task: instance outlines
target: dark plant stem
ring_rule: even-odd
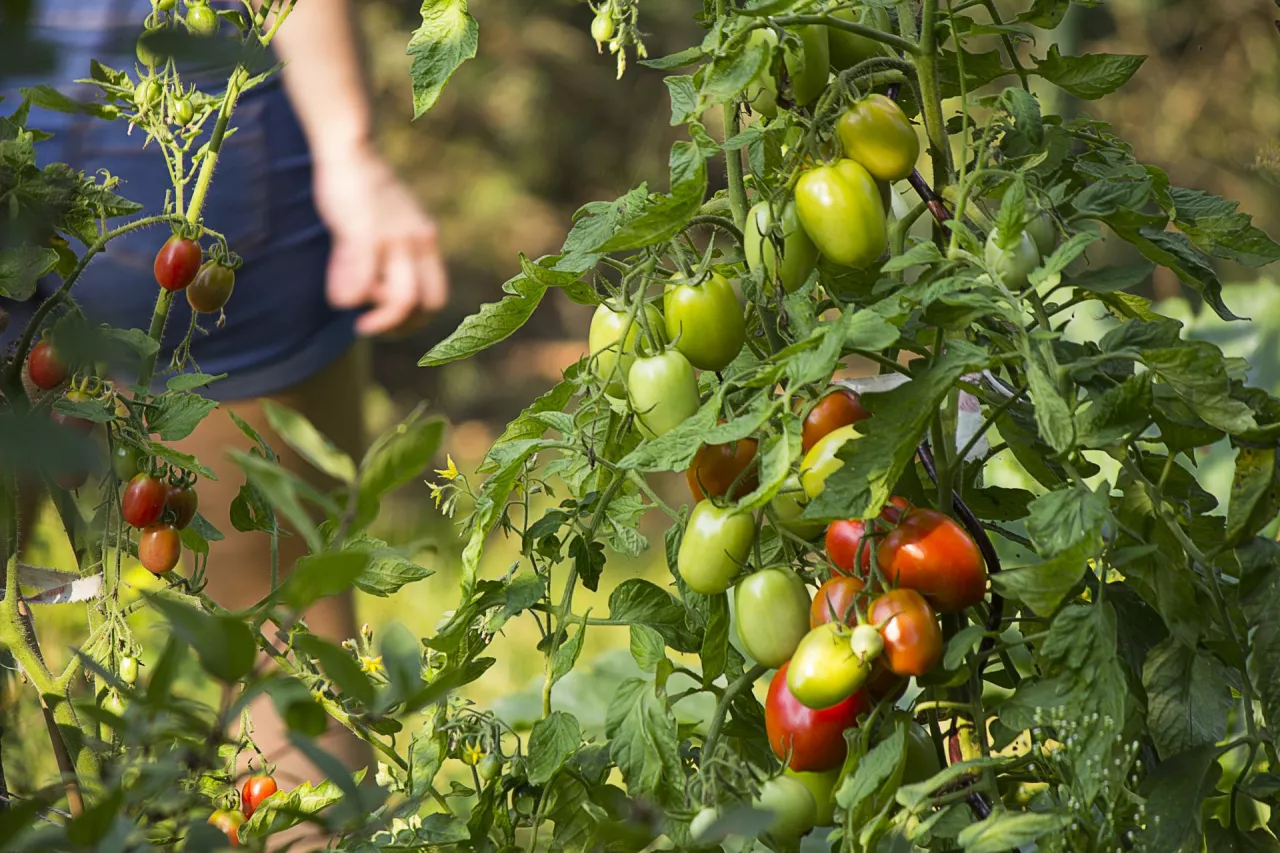
[[[767,672],[768,668],[758,664],[745,672],[727,687],[718,704],[706,736],[703,743],[702,754],[705,759],[709,759],[712,755],[719,738],[729,707],[734,699]]]

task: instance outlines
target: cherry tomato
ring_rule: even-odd
[[[921,595],[912,589],[901,588],[888,591],[872,603],[867,615],[868,623],[879,626],[884,643],[885,660],[889,668],[897,675],[918,677],[927,674],[941,658],[943,647],[943,638],[934,610]]]
[[[702,501],[695,506],[686,526],[677,557],[677,570],[680,576],[693,591],[706,595],[715,595],[726,591],[747,560],[755,531],[755,521],[750,513],[718,507],[709,501]]]
[[[51,421],[57,425],[69,428],[86,434],[92,431],[95,426],[94,422],[84,418],[54,410],[50,414]],[[91,399],[85,392],[78,389],[72,389],[66,393],[65,397],[68,401],[78,403],[87,401]]]
[[[629,370],[627,389],[632,411],[641,434],[650,439],[669,432],[697,412],[700,405],[697,381],[692,365],[679,350],[669,349],[658,355],[636,359]]]
[[[126,523],[136,528],[145,528],[157,522],[163,513],[167,502],[168,490],[163,481],[146,473],[139,473],[130,480],[123,493],[121,505],[122,515]]]
[[[54,474],[54,482],[60,487],[68,491],[76,491],[87,483],[90,473],[87,468],[71,463]]]
[[[784,776],[794,779],[805,786],[815,801],[816,807],[815,826],[830,826],[834,824],[835,808],[835,788],[840,776],[840,768],[822,772],[796,772],[788,768],[784,770]]]
[[[142,452],[133,446],[121,443],[115,445],[113,452],[112,467],[116,477],[123,482],[131,481],[141,470],[142,462]]]
[[[133,98],[134,104],[140,114],[143,112],[158,99],[160,88],[150,77],[139,81],[133,93]]]
[[[61,384],[66,378],[68,374],[68,367],[48,341],[42,339],[29,350],[27,365],[32,383],[42,390],[50,390]]]
[[[863,166],[851,160],[844,159],[831,166],[822,166],[803,173],[796,186],[795,197],[799,218],[806,232],[823,255],[836,264],[859,268],[868,266],[879,258],[887,246],[886,218],[878,187],[873,177]]]
[[[792,695],[805,706],[815,709],[829,708],[845,700],[860,690],[870,676],[871,666],[870,662],[854,654],[850,647],[850,630],[837,622],[828,622],[809,631],[798,645],[788,666],[788,687]]]
[[[232,269],[213,260],[208,260],[200,267],[195,278],[186,291],[187,300],[192,309],[199,313],[216,313],[225,306],[233,291],[236,276]]]
[[[877,551],[878,565],[883,575],[890,583],[919,592],[939,611],[945,613],[957,612],[981,602],[986,591],[987,572],[981,553],[976,544],[963,527],[945,515],[929,509],[915,508],[906,513],[896,528],[884,537]]]
[[[758,443],[756,439],[745,438],[736,442],[724,444],[706,444],[700,447],[686,473],[686,478],[695,503],[710,496],[721,497],[728,495],[736,480],[738,484],[734,492],[734,499],[741,498],[755,489],[759,483],[756,471],[743,475],[757,455]]]
[[[776,222],[768,201],[762,201],[753,206],[748,215],[744,238],[747,264],[752,271],[764,268],[765,292],[772,296],[775,278],[780,281],[784,292],[791,293],[803,286],[816,266],[819,252],[801,226],[794,201],[788,200]],[[775,224],[779,226],[783,260],[779,264],[773,233]]]
[[[823,583],[813,598],[810,610],[810,628],[816,628],[823,624],[835,621],[847,625],[854,624],[857,620],[856,607],[859,595],[865,588],[864,582],[857,577],[837,576]]]
[[[808,615],[810,608],[809,594],[801,578],[791,569],[767,568],[743,578],[735,587],[735,614],[737,634],[743,648],[756,662],[775,669],[790,659],[809,630]]]
[[[166,501],[166,508],[174,514],[173,525],[180,530],[186,528],[194,518],[198,508],[198,494],[194,489],[187,487],[181,487],[170,485],[168,489]]]
[[[863,693],[857,693],[832,707],[816,711],[800,703],[791,693],[787,685],[789,664],[784,664],[773,676],[765,703],[765,724],[771,747],[780,760],[789,757],[788,766],[795,771],[826,771],[843,765],[847,750],[843,731],[857,725],[859,715],[870,709]]]
[[[137,658],[131,656],[127,656],[120,659],[119,674],[120,679],[126,684],[132,685],[136,683],[139,672],[139,664]]]
[[[148,42],[150,41],[150,29],[137,39],[135,47],[135,51],[138,61],[145,67],[149,69],[153,68],[161,62],[161,57],[153,50]]]
[[[770,506],[776,519],[775,523],[795,536],[805,540],[813,540],[826,528],[822,521],[809,520],[802,518],[807,499],[798,477],[793,475],[787,478],[779,492],[770,502]]]
[[[1007,287],[1013,289],[1019,289],[1026,285],[1028,275],[1040,265],[1040,254],[1033,239],[1024,230],[1020,235],[1018,241],[1011,247],[1002,247],[998,242],[998,233],[993,229],[987,240],[984,253],[985,263],[990,273]]]
[[[499,775],[502,769],[502,761],[496,753],[489,753],[480,759],[476,766],[478,774],[482,780],[486,782],[490,781]]]
[[[872,538],[862,545],[867,525],[863,519],[850,519],[833,521],[827,528],[825,543],[828,557],[834,571],[846,575],[866,576],[870,571],[872,550],[876,548],[876,540]],[[909,501],[895,495],[879,514],[880,524],[879,532],[884,533],[901,518],[902,514],[910,508]]]
[[[639,324],[628,321],[628,312],[616,311],[609,303],[602,303],[595,312],[591,321],[588,342],[589,350],[594,359],[594,372],[606,385],[607,393],[619,397],[624,395],[628,373],[635,359],[637,339],[642,337],[642,330]],[[647,327],[661,341],[665,328],[663,319],[657,308],[647,304],[644,309]],[[652,343],[645,335],[644,340],[647,348]]]
[[[777,83],[771,70],[773,52],[778,42],[776,33],[769,29],[753,30],[747,40],[750,46],[763,45],[768,51],[770,59],[747,86],[745,93],[752,110],[768,118],[774,118],[777,114],[777,98],[778,94]]]
[[[206,37],[214,35],[218,28],[218,16],[205,0],[198,2],[188,2],[185,21],[189,30],[196,36]]]
[[[735,359],[745,343],[746,329],[743,311],[732,285],[721,275],[712,273],[699,284],[673,282],[666,285],[664,292],[665,327],[668,339],[695,367],[704,370],[721,371]]]
[[[103,709],[120,717],[124,716],[126,708],[124,700],[118,691],[113,689],[107,695],[103,703]]]
[[[1057,245],[1059,238],[1058,226],[1054,218],[1050,213],[1043,211],[1030,220],[1026,226],[1026,233],[1032,238],[1041,257],[1047,257],[1053,252]]]
[[[177,566],[181,552],[181,541],[177,528],[168,524],[154,524],[142,530],[138,540],[138,554],[140,563],[150,572],[157,575],[166,574]]]
[[[890,55],[887,46],[880,42],[834,27],[828,27],[828,34],[832,70],[843,71],[869,59]],[[893,32],[887,9],[865,6],[856,10],[848,9],[827,13],[831,17],[874,28],[883,32]]]
[[[591,35],[594,41],[598,44],[610,41],[613,37],[616,29],[615,22],[611,14],[607,11],[601,10],[594,18],[591,24]]]
[[[191,103],[187,98],[179,98],[173,103],[172,114],[172,118],[174,122],[181,126],[186,126],[194,119],[194,108]]]
[[[863,165],[874,178],[881,181],[899,180],[912,175],[920,153],[919,139],[907,116],[896,102],[881,94],[872,93],[855,104],[838,119],[837,131],[845,156]]]
[[[852,424],[832,431],[817,442],[803,457],[800,468],[800,480],[805,493],[812,500],[822,493],[826,479],[835,471],[844,466],[844,462],[836,455],[846,442],[861,438]]]
[[[246,818],[244,814],[237,810],[226,810],[218,809],[209,818],[207,822],[223,832],[226,836],[230,847],[240,847],[239,830],[240,826],[244,824]]]
[[[837,388],[821,398],[805,416],[802,433],[802,451],[807,452],[821,439],[840,427],[848,426],[866,419],[871,416],[862,404],[857,393],[847,388]]]
[[[277,783],[271,775],[261,774],[252,776],[244,783],[241,793],[241,805],[245,818],[251,818],[262,802],[278,790]]]
[[[806,106],[816,101],[825,89],[828,81],[830,61],[827,28],[816,25],[806,25],[792,29],[791,34],[799,37],[799,47],[790,38],[784,45],[784,62],[792,83],[794,100],[798,106]]]
[[[798,780],[784,775],[769,779],[762,784],[759,793],[753,803],[754,808],[772,813],[773,818],[763,833],[780,842],[793,841],[811,830],[815,825],[817,814],[816,802],[808,787]]]
[[[201,264],[202,250],[197,242],[174,235],[157,252],[153,267],[155,278],[162,288],[171,291],[178,291],[187,287],[196,276]]]
[[[928,780],[942,770],[932,738],[923,726],[912,720],[906,723],[906,759],[902,782],[906,784],[914,784]]]

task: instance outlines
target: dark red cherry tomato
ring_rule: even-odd
[[[155,278],[162,288],[171,291],[178,291],[187,287],[196,276],[201,264],[202,251],[198,242],[175,235],[164,244],[156,255],[153,268]]]
[[[844,731],[856,725],[859,715],[869,710],[867,699],[861,691],[829,708],[815,710],[802,705],[787,688],[787,663],[775,673],[770,685],[765,706],[765,724],[771,747],[779,759],[789,758],[788,767],[797,772],[822,771],[841,766],[847,753]]]
[[[815,628],[822,624],[838,620],[849,626],[857,622],[856,604],[858,596],[866,586],[860,578],[838,575],[823,583],[813,598],[810,608],[810,627]]]
[[[124,491],[121,504],[122,514],[125,522],[136,528],[145,528],[158,522],[165,509],[168,497],[168,489],[163,481],[146,473],[140,473],[130,480]]]
[[[31,349],[28,356],[28,370],[32,383],[42,390],[49,390],[58,386],[66,379],[68,372],[67,366],[49,341],[42,340],[34,345]]]
[[[246,818],[250,818],[264,800],[278,790],[277,783],[271,775],[259,774],[251,777],[243,784],[241,795],[241,805]]]
[[[177,566],[181,552],[181,540],[177,529],[169,524],[154,524],[141,531],[138,541],[138,554],[140,563],[150,572],[157,575],[166,574]]]
[[[193,488],[169,485],[167,493],[166,503],[167,509],[174,514],[173,524],[177,529],[184,529],[189,525],[197,512],[198,504],[198,495]]]
[[[216,313],[225,306],[233,291],[235,280],[234,270],[211,259],[202,265],[186,291],[187,300],[192,309],[199,313]]]
[[[802,452],[807,452],[823,437],[841,427],[850,425],[870,417],[870,413],[862,405],[859,396],[854,392],[845,388],[838,388],[825,396],[811,409],[804,421],[802,435]]]
[[[964,529],[952,519],[934,510],[917,508],[908,512],[896,528],[884,537],[879,546],[877,554],[879,569],[891,584],[920,592],[938,611],[946,613],[958,612],[979,603],[985,595],[987,576],[984,560],[975,542]]]
[[[755,489],[758,484],[758,476],[754,471],[746,475],[742,474],[752,463],[757,453],[758,443],[756,439],[746,438],[735,442],[715,445],[704,444],[698,451],[686,474],[688,484],[695,503],[704,500],[709,496],[726,497],[736,480],[738,485],[734,492],[734,499],[741,498]]]

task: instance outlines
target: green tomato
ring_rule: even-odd
[[[607,303],[602,303],[595,312],[591,321],[588,342],[589,351],[594,359],[594,372],[606,385],[606,392],[619,398],[625,394],[626,378],[635,359],[637,341],[642,335],[640,324],[628,321],[628,311],[617,311]],[[644,309],[648,328],[656,336],[661,337],[664,325],[660,312],[653,305],[646,305]]]
[[[942,770],[934,743],[927,730],[913,720],[908,720],[906,731],[906,758],[902,780],[903,784],[915,784],[931,778]]]
[[[149,30],[142,35],[137,39],[135,51],[138,61],[146,68],[154,68],[161,60],[160,56],[152,49],[148,43],[151,31]]]
[[[706,838],[711,827],[720,816],[717,808],[709,806],[700,810],[694,817],[689,826],[690,838],[695,842],[699,842]]]
[[[112,466],[114,474],[122,483],[126,483],[133,479],[141,471],[142,461],[142,454],[138,449],[130,445],[122,444],[117,444],[113,451]]]
[[[985,246],[984,257],[988,270],[1010,289],[1019,289],[1026,285],[1029,274],[1040,265],[1040,255],[1035,243],[1026,231],[1022,232],[1017,243],[1009,249],[1001,247],[997,241],[997,231],[993,229],[990,233]]]
[[[857,657],[867,663],[874,662],[884,652],[884,641],[878,630],[872,625],[860,624],[852,628],[850,636],[850,650]]]
[[[841,116],[837,124],[837,133],[846,156],[864,166],[871,175],[880,181],[900,180],[912,174],[920,153],[919,139],[908,118],[899,105],[882,94],[872,94],[859,101]]]
[[[791,30],[792,34],[799,37],[800,44],[798,48],[790,39],[784,46],[784,61],[792,83],[794,99],[797,105],[806,106],[817,100],[825,90],[829,76],[830,59],[827,28],[819,25],[805,25]]]
[[[805,172],[796,184],[795,195],[798,215],[803,228],[821,253],[834,263],[852,267],[865,267],[877,260],[886,249],[887,239],[886,217],[878,186],[866,168],[854,161],[843,158],[833,166],[822,166]]]
[[[194,119],[194,109],[190,101],[185,98],[179,98],[174,103],[172,109],[172,120],[181,126],[186,126]]]
[[[801,517],[805,509],[806,497],[798,477],[793,475],[785,480],[782,488],[772,500],[770,504],[779,526],[801,539],[811,540],[817,537],[825,531],[826,526],[823,522],[805,519]]]
[[[764,268],[765,292],[772,296],[775,278],[780,280],[784,291],[790,294],[804,285],[817,264],[818,250],[801,226],[794,201],[788,201],[782,209],[780,220],[783,260],[778,264],[776,247],[771,235],[775,222],[769,202],[762,201],[753,206],[748,215],[744,238],[747,264],[754,271]]]
[[[865,684],[871,673],[871,662],[857,657],[850,648],[849,631],[838,622],[823,623],[807,633],[795,651],[787,670],[787,686],[796,700],[808,708],[819,710],[831,707],[849,698]]]
[[[785,768],[784,776],[797,780],[807,788],[816,803],[815,826],[834,826],[836,804],[835,799],[835,790],[842,769],[838,767],[828,771],[814,772],[800,772]]]
[[[197,0],[197,2],[188,2],[185,21],[188,28],[192,34],[202,37],[208,37],[214,35],[218,28],[218,17],[216,13],[208,4],[207,0]]]
[[[768,568],[754,573],[741,580],[735,588],[735,613],[737,634],[742,646],[755,661],[770,668],[777,668],[790,659],[809,629],[810,596],[801,578],[791,569]]]
[[[143,78],[137,85],[133,93],[133,98],[135,106],[139,112],[145,111],[155,100],[159,91],[157,84],[150,78]]]
[[[847,441],[855,440],[861,437],[853,424],[835,429],[824,436],[805,454],[800,467],[800,482],[807,497],[812,500],[822,493],[826,479],[845,464],[838,458],[837,453]]]
[[[695,506],[687,523],[677,556],[677,571],[686,584],[694,591],[706,595],[715,595],[725,592],[747,561],[755,532],[755,521],[750,513],[737,511],[731,507],[718,507],[709,500],[703,500]]]
[[[700,403],[697,381],[692,365],[682,353],[675,349],[670,349],[658,355],[635,359],[628,373],[628,395],[640,432],[649,439],[668,433],[698,411]]]
[[[812,829],[815,825],[817,814],[816,802],[809,789],[802,782],[787,776],[779,776],[767,780],[762,786],[753,804],[754,808],[772,813],[772,819],[766,830],[767,834],[777,841],[785,843],[797,839]]]
[[[887,46],[877,41],[834,27],[828,27],[830,60],[834,71],[843,71],[869,59],[891,55]],[[879,7],[863,7],[857,10],[847,9],[829,13],[830,17],[874,28],[883,32],[890,32],[892,28],[887,10]]]
[[[599,44],[609,41],[613,38],[616,30],[616,26],[612,15],[605,11],[601,11],[594,18],[591,24],[591,33],[593,40]]]
[[[733,287],[726,278],[716,273],[712,273],[698,284],[672,282],[667,284],[664,293],[665,326],[668,339],[697,369],[716,371],[724,370],[737,356],[746,341],[746,329],[743,311]]]
[[[123,698],[116,690],[111,690],[103,702],[103,709],[121,717],[125,714],[125,703]]]
[[[756,75],[748,84],[745,93],[752,110],[768,118],[777,117],[777,83],[771,71],[773,52],[778,42],[776,33],[767,29],[753,30],[748,39],[748,45],[764,45],[770,58]]]
[[[480,778],[486,782],[490,781],[501,773],[502,767],[502,762],[496,753],[488,753],[479,760],[476,765],[477,772]]]
[[[125,683],[131,685],[135,684],[139,673],[139,664],[137,658],[131,656],[127,656],[120,659],[119,672],[119,677]]]
[[[1052,253],[1058,244],[1059,232],[1056,222],[1051,214],[1047,212],[1041,212],[1029,221],[1025,230],[1030,235],[1042,257],[1046,257]]]

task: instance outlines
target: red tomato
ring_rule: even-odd
[[[225,810],[219,809],[210,816],[208,823],[223,831],[227,838],[230,847],[240,847],[239,830],[240,826],[245,822],[245,815],[236,810]]]
[[[167,488],[166,508],[174,514],[173,525],[179,529],[184,529],[191,523],[197,511],[198,505],[198,496],[195,490],[191,488],[171,485]]]
[[[169,524],[154,524],[147,527],[140,533],[138,541],[138,557],[144,568],[156,575],[166,574],[177,566],[181,552],[181,543],[180,536],[176,528]]]
[[[89,472],[87,468],[81,467],[75,467],[70,470],[64,471],[54,475],[54,480],[57,485],[66,490],[70,491],[74,491],[84,486],[89,477]]]
[[[840,427],[850,425],[870,417],[870,413],[863,407],[857,394],[849,389],[839,388],[825,395],[813,408],[805,418],[802,433],[802,452],[806,452],[823,437]]]
[[[860,578],[844,576],[836,576],[825,582],[818,590],[812,601],[810,609],[810,627],[815,628],[830,621],[837,620],[850,625],[858,620],[855,605],[858,596],[866,586]]]
[[[877,554],[879,567],[886,580],[895,585],[920,592],[938,611],[946,613],[958,612],[982,601],[986,591],[987,572],[982,556],[975,542],[963,528],[949,517],[931,509],[912,509],[903,518],[897,527],[881,541]]]
[[[713,445],[705,444],[699,449],[687,471],[687,481],[695,503],[704,500],[709,496],[720,497],[727,495],[736,479],[739,484],[734,493],[734,499],[740,498],[754,490],[758,484],[758,476],[754,471],[738,480],[743,471],[754,461],[758,447],[757,439],[745,438],[734,443]]]
[[[868,612],[867,622],[878,627],[885,644],[883,658],[892,672],[900,676],[924,676],[940,661],[943,648],[943,637],[934,610],[919,593],[910,589],[902,588],[889,591],[873,602]]]
[[[246,818],[250,818],[264,800],[278,790],[277,783],[271,775],[261,774],[250,777],[243,785],[241,795],[241,805]]]
[[[187,287],[195,277],[201,265],[202,253],[201,247],[197,242],[174,235],[162,247],[157,254],[153,266],[155,278],[162,288],[171,291],[178,291]]]
[[[856,725],[859,715],[870,709],[864,693],[860,691],[831,707],[818,711],[804,706],[791,693],[787,685],[788,664],[784,664],[775,674],[770,685],[765,706],[765,724],[771,747],[779,758],[789,757],[788,767],[799,772],[831,770],[842,765],[847,751],[843,733],[847,729]]]
[[[874,541],[869,541],[866,546],[861,546],[866,530],[866,522],[861,519],[833,521],[828,527],[825,542],[828,556],[835,571],[847,575],[867,575],[871,566],[871,550],[874,546]],[[880,532],[885,532],[889,526],[898,522],[904,512],[911,507],[905,498],[894,496],[881,511],[879,518],[884,523],[880,528]],[[859,548],[861,548],[860,570],[855,571],[855,562],[858,562]]]
[[[42,340],[34,345],[29,352],[27,366],[32,383],[42,390],[49,390],[59,385],[66,379],[68,372],[67,365],[60,357],[49,342]]]
[[[121,509],[125,522],[136,528],[144,528],[159,521],[165,509],[168,497],[168,490],[163,481],[146,473],[138,473],[127,485],[122,496]]]

